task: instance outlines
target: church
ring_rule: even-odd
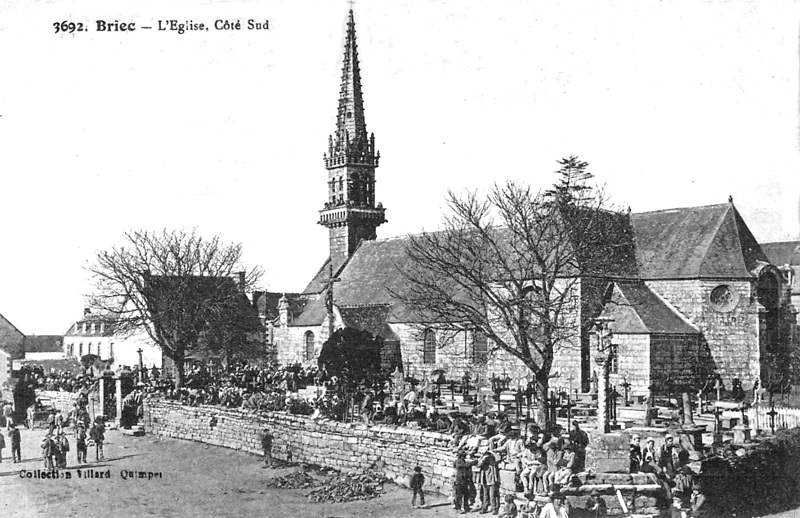
[[[588,391],[595,372],[594,321],[599,317],[612,322],[610,381],[614,385],[628,384],[633,394],[646,394],[651,386],[691,384],[699,378],[720,379],[728,389],[735,378],[750,386],[757,377],[767,384],[787,375],[797,346],[796,312],[791,300],[794,269],[772,265],[731,200],[721,204],[627,214],[627,223],[633,231],[636,268],[629,278],[604,280],[601,300],[588,296],[588,288],[598,280],[580,279],[575,284],[580,304],[573,347],[559,348],[552,367],[553,385]],[[402,278],[397,269],[409,261],[406,251],[408,237],[377,239],[377,228],[386,221],[384,206],[376,202],[375,179],[380,157],[374,134],[367,133],[354,19],[351,9],[347,24],[341,85],[335,132],[329,139],[323,163],[327,171],[328,196],[320,209],[318,223],[329,230],[329,256],[302,292],[281,295],[274,310],[275,294],[265,294],[260,306],[269,324],[269,341],[279,364],[314,364],[331,331],[345,326],[365,330],[384,339],[384,362],[419,378],[441,369],[448,379],[460,379],[465,372],[487,378],[502,372],[519,381],[527,373],[524,365],[503,351],[497,351],[480,334],[465,330],[462,339],[442,343],[436,333],[390,294],[401,289]]]

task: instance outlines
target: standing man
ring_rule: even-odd
[[[2,462],[2,451],[5,447],[5,438],[1,432],[0,433],[0,462]]]
[[[669,433],[665,437],[665,444],[660,447],[658,459],[658,465],[665,477],[671,481],[674,479],[676,473],[673,458],[673,438]]]
[[[44,465],[44,468],[51,471],[54,470],[53,458],[54,452],[54,445],[52,440],[50,434],[45,434],[42,441],[41,446]]]
[[[76,440],[77,464],[87,463],[87,446],[86,442],[87,436],[84,423],[82,421],[78,421],[76,430],[75,434]]]
[[[89,437],[95,443],[96,451],[96,460],[98,461],[104,458],[103,444],[104,440],[104,425],[100,416],[95,419],[95,422],[90,431]]]
[[[454,487],[455,491],[455,495],[454,508],[462,514],[466,514],[470,511],[469,496],[469,485],[472,479],[471,467],[477,464],[477,460],[467,460],[465,450],[459,450],[454,461],[455,473]]]
[[[488,449],[481,457],[477,465],[479,469],[478,474],[478,481],[480,489],[481,509],[482,514],[488,513],[490,504],[494,514],[498,514],[500,505],[499,498],[499,487],[500,481],[498,469],[495,457]]]
[[[9,437],[11,441],[12,457],[14,463],[21,462],[21,449],[20,432],[12,422],[11,429],[9,432]]]
[[[262,435],[261,440],[264,457],[265,464],[262,468],[273,468],[272,450],[273,442],[273,437],[268,428],[265,428]]]

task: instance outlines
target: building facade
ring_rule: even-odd
[[[617,385],[628,384],[634,394],[645,394],[651,388],[695,384],[701,379],[720,378],[728,388],[735,378],[749,386],[757,377],[771,383],[788,374],[787,360],[796,349],[796,310],[791,301],[792,272],[771,263],[730,199],[724,204],[628,214],[623,223],[633,229],[636,264],[625,278],[579,277],[570,281],[577,303],[573,311],[574,339],[557,351],[552,370],[556,385],[589,390],[595,371],[594,321],[599,317],[611,319],[612,343],[611,381]],[[486,378],[502,372],[519,382],[527,371],[521,363],[503,351],[495,351],[481,334],[466,330],[457,337],[442,337],[391,297],[403,288],[398,269],[407,263],[407,238],[377,239],[376,228],[385,221],[385,208],[375,202],[375,171],[379,163],[373,134],[367,135],[353,13],[349,11],[336,131],[330,138],[324,161],[328,174],[328,196],[318,222],[329,230],[330,255],[302,293],[279,298],[270,333],[279,364],[314,364],[332,329],[348,326],[366,330],[384,339],[390,357],[409,374],[425,374],[441,368],[451,380],[466,372]]]
[[[124,366],[133,367],[139,364],[139,350],[141,349],[141,358],[143,366],[147,368],[156,367],[160,369],[163,364],[162,354],[160,349],[149,341],[143,334],[123,335],[115,332],[113,316],[103,315],[92,313],[90,309],[86,308],[83,317],[70,326],[63,338],[63,351],[66,357],[80,360],[83,356],[91,354],[98,356],[100,360],[118,366]]]

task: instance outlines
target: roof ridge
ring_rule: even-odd
[[[664,209],[660,209],[651,211],[637,212],[632,212],[632,215],[643,215],[650,214],[665,213],[683,210],[692,209],[699,209],[718,208],[732,206],[728,203],[724,203],[722,204],[714,204],[694,206],[675,207]]]

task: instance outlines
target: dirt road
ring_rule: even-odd
[[[273,477],[285,475],[298,468],[263,469],[260,456],[189,441],[126,436],[117,431],[108,431],[104,460],[96,463],[90,450],[89,465],[77,466],[73,439],[66,470],[59,470],[59,479],[35,478],[43,472],[40,444],[44,432],[22,430],[22,464],[11,464],[10,446],[3,450],[3,458],[0,464],[0,516],[9,518],[122,516],[133,517],[239,517],[243,516],[325,518],[368,517],[404,518],[409,516],[438,517],[455,515],[444,497],[429,494],[426,509],[411,509],[409,490],[388,483],[383,496],[372,500],[343,503],[310,503],[306,496],[308,490],[267,488],[265,482]]]

